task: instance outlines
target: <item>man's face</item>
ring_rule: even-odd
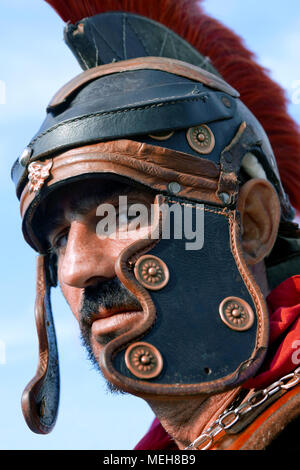
[[[58,280],[64,296],[79,323],[83,342],[87,349],[91,360],[97,365],[100,351],[109,341],[133,328],[143,315],[140,305],[137,300],[120,282],[115,273],[115,263],[121,252],[136,240],[142,238],[146,238],[150,229],[148,220],[144,220],[138,224],[138,230],[135,230],[134,217],[128,218],[119,204],[120,200],[119,196],[126,196],[128,207],[133,204],[142,204],[149,209],[154,199],[153,193],[136,189],[132,187],[114,183],[94,180],[83,183],[73,184],[51,197],[47,204],[44,217],[47,216],[46,231],[46,236],[50,245],[50,250],[56,254]],[[116,218],[116,228],[110,235],[99,233],[99,223],[104,218],[96,214],[104,214],[104,211],[99,209],[109,207],[102,204],[108,204],[115,210]]]

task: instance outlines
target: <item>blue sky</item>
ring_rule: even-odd
[[[5,103],[0,104],[0,154],[1,236],[0,303],[1,307],[0,324],[0,449],[131,449],[147,429],[152,419],[152,411],[141,399],[129,396],[112,396],[107,392],[104,383],[88,362],[80,344],[77,325],[58,290],[53,291],[53,305],[60,353],[62,390],[59,418],[54,431],[48,436],[35,435],[27,428],[21,412],[20,399],[23,388],[35,373],[37,362],[37,343],[33,312],[35,289],[35,254],[23,241],[20,228],[19,207],[10,178],[11,165],[38,129],[44,117],[45,107],[58,88],[81,70],[63,40],[63,23],[50,7],[41,0],[1,0],[0,80],[0,103],[3,103],[3,84],[5,84]],[[300,3],[296,0],[288,0],[288,7],[278,0],[207,0],[204,4],[207,11],[243,36],[248,47],[256,53],[259,62],[271,70],[271,76],[283,86],[291,102],[289,108],[295,119],[300,123],[300,95],[297,91],[300,87]],[[5,363],[1,358],[1,345],[5,346]]]

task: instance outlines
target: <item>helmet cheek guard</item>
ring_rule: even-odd
[[[163,232],[164,219],[170,208],[190,211],[191,217],[197,218],[197,210],[204,213],[204,242],[201,250],[186,250],[186,244],[191,241],[186,238],[161,239],[153,245],[153,240],[136,242],[121,254],[116,267],[118,278],[138,299],[143,308],[144,317],[135,329],[110,342],[103,351],[100,360],[103,372],[109,381],[131,393],[144,397],[161,395],[182,396],[216,393],[235,387],[253,375],[263,360],[268,340],[268,324],[267,311],[263,297],[246,265],[239,242],[240,238],[240,225],[237,211],[218,208],[172,197],[157,196],[156,204],[156,219],[153,228],[154,234]],[[218,250],[215,246],[216,237],[222,248]]]
[[[257,120],[241,102],[238,93],[218,76],[211,66],[200,68],[197,64],[205,64],[204,58],[172,32],[168,32],[178,46],[179,57],[142,57],[137,35],[130,39],[139,45],[128,60],[114,62],[105,45],[109,43],[109,32],[104,24],[115,24],[119,37],[123,37],[123,13],[89,18],[81,21],[80,34],[74,34],[74,26],[67,25],[66,38],[76,55],[87,65],[92,60],[86,47],[91,41],[95,25],[102,31],[101,41],[104,65],[95,64],[61,89],[49,104],[47,118],[13,169],[12,174],[21,203],[24,237],[33,248],[39,252],[37,272],[36,324],[39,337],[39,365],[35,376],[25,389],[22,401],[23,412],[28,425],[34,432],[48,433],[55,424],[59,399],[59,377],[58,356],[50,300],[50,287],[56,283],[54,269],[37,225],[40,204],[56,189],[75,181],[100,175],[125,178],[129,184],[141,184],[156,191],[154,218],[149,239],[136,241],[120,254],[115,268],[118,278],[137,298],[143,310],[142,318],[134,328],[108,343],[98,359],[106,378],[118,387],[143,398],[158,396],[193,396],[217,393],[236,387],[254,375],[261,365],[267,349],[269,329],[268,314],[264,298],[247,265],[241,247],[241,231],[240,216],[236,206],[244,159],[249,154],[256,160],[276,190],[281,206],[283,220],[293,218],[293,211],[281,184],[275,159],[266,135]],[[191,239],[184,226],[186,213],[191,220],[201,221],[202,233],[201,249],[186,249]],[[126,15],[126,21],[134,23],[135,29],[153,31],[165,38],[166,28],[134,15]],[[182,215],[179,226],[182,236],[178,237],[172,224],[168,238],[163,234],[171,210]],[[191,63],[181,61],[185,55]]]

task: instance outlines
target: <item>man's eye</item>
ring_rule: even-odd
[[[58,251],[65,247],[67,243],[68,237],[68,231],[64,231],[64,232],[55,237],[54,241],[52,245],[55,251]]]

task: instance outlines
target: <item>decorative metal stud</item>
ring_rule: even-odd
[[[251,328],[254,322],[254,313],[249,304],[242,299],[237,297],[226,297],[221,303],[219,307],[219,313],[222,320],[228,327],[236,331],[243,331],[247,330]]]
[[[43,162],[37,161],[31,163],[28,167],[28,181],[29,179],[28,187],[29,193],[34,192],[38,192],[42,187],[50,175],[50,171],[52,167],[53,161],[52,159]]]
[[[142,255],[138,260],[135,265],[134,270],[134,274],[139,283],[145,287],[150,290],[159,290],[166,286],[169,280],[169,272],[168,268],[164,262],[159,258],[152,255]]]
[[[161,355],[157,348],[150,344],[145,342],[140,342],[130,345],[127,349],[125,355],[125,362],[127,367],[133,375],[139,378],[144,379],[149,379],[154,378],[158,376],[162,370],[163,366],[163,360]]]
[[[167,140],[172,137],[175,131],[160,131],[155,133],[149,134],[149,137],[155,140],[162,141]]]
[[[195,151],[201,154],[207,154],[211,153],[215,145],[215,139],[213,134],[210,128],[206,125],[200,125],[195,127],[189,128],[186,135],[189,144]]]
[[[168,185],[168,190],[173,194],[177,194],[181,191],[181,187],[179,183],[175,182],[170,182]]]
[[[30,160],[30,158],[32,154],[32,149],[30,147],[26,147],[23,151],[19,158],[19,162],[21,166],[26,167]]]
[[[230,195],[229,194],[225,192],[221,192],[220,194],[219,192],[219,197],[221,201],[225,204],[229,203],[230,199]]]

